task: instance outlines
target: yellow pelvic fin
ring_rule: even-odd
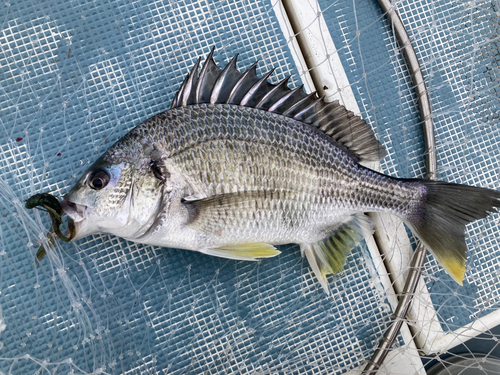
[[[280,254],[281,252],[271,245],[266,243],[248,243],[246,244],[232,244],[223,246],[218,248],[204,250],[200,252],[210,255],[231,259],[238,260],[256,260],[260,258],[267,258],[276,256]]]

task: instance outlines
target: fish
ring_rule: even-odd
[[[257,62],[241,73],[237,68],[237,54],[223,69],[216,66],[213,48],[203,64],[199,58],[180,86],[169,109],[150,118],[137,126],[115,143],[87,169],[61,202],[64,211],[75,223],[75,240],[95,233],[108,233],[135,242],[164,247],[190,250],[217,257],[250,261],[277,256],[280,252],[275,246],[294,243],[299,245],[321,287],[329,294],[327,276],[341,272],[352,249],[375,229],[368,212],[387,212],[399,217],[426,246],[450,276],[459,284],[463,284],[467,254],[465,227],[468,223],[486,217],[500,206],[500,191],[433,180],[395,178],[362,166],[384,158],[386,151],[368,123],[336,101],[327,102],[315,93],[305,94],[302,85],[290,90],[287,77],[276,84],[267,81],[273,70],[259,77],[256,70]]]

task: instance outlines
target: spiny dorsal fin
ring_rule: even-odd
[[[328,103],[314,93],[306,95],[301,86],[293,90],[287,87],[289,76],[276,85],[270,83],[266,80],[273,73],[274,69],[270,71],[260,78],[256,74],[256,63],[243,73],[239,72],[236,67],[238,54],[234,56],[224,69],[219,69],[213,59],[214,49],[212,49],[199,73],[200,58],[195,64],[192,70],[186,77],[172,103],[171,108],[207,103],[216,104],[234,104],[263,110],[286,116],[310,125],[317,128],[345,147],[349,151],[360,161],[379,161],[385,156],[385,150],[376,138],[372,129],[362,118],[349,111],[337,101]]]

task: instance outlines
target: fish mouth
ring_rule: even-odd
[[[88,206],[79,204],[63,199],[63,201],[61,201],[61,206],[63,210],[64,214],[65,213],[76,223],[83,221],[87,215],[90,210]]]

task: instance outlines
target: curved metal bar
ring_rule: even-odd
[[[418,98],[419,109],[423,127],[424,139],[426,147],[426,158],[427,178],[432,179],[437,178],[437,158],[433,124],[430,103],[424,79],[418,59],[407,32],[401,19],[398,13],[389,0],[377,0],[382,9],[386,14],[389,22],[392,24],[394,32],[399,43],[409,71],[411,75]],[[378,371],[394,343],[400,330],[416,290],[417,285],[421,275],[427,252],[425,247],[420,243],[414,254],[410,267],[410,271],[393,317],[392,323],[386,331],[377,348],[370,360],[364,369],[363,374],[373,375]]]

